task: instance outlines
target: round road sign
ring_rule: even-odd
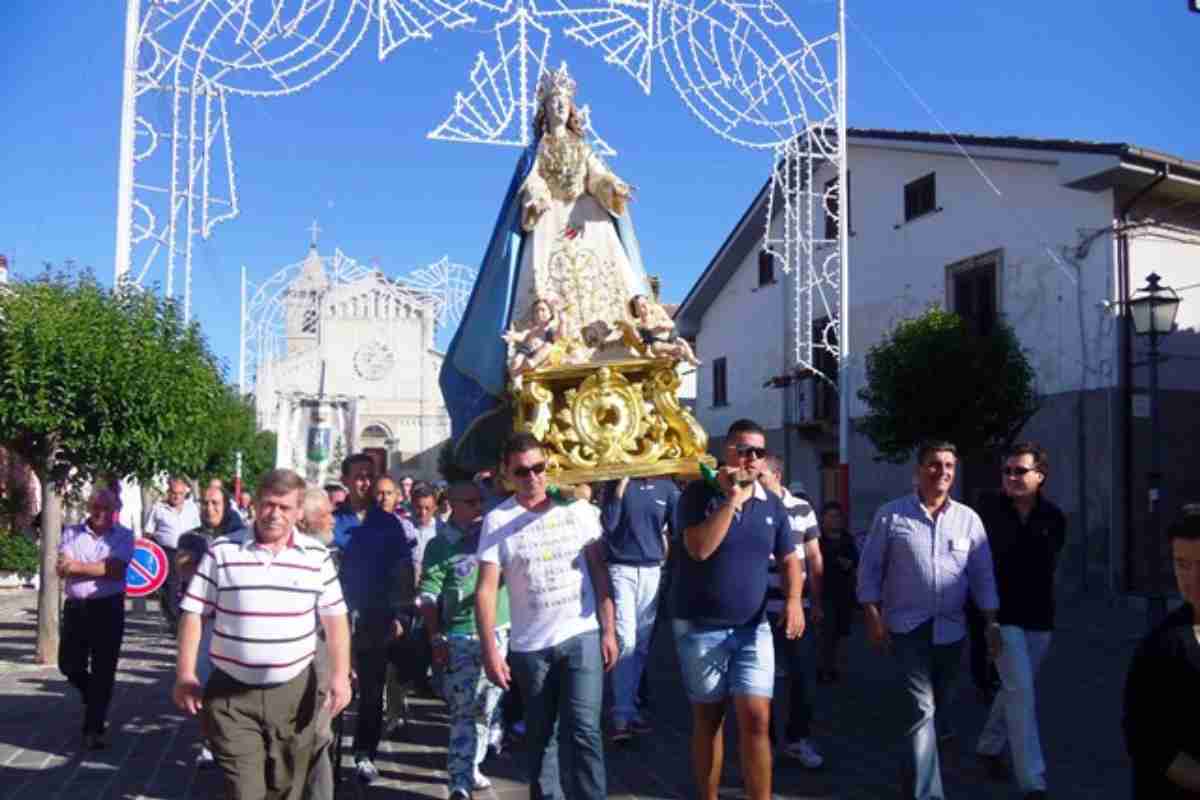
[[[167,557],[163,549],[155,543],[146,539],[139,539],[136,544],[132,558],[127,567],[126,576],[126,595],[132,597],[142,597],[151,594],[160,588],[166,580],[169,567]]]

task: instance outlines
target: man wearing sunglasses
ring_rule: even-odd
[[[1035,442],[1020,442],[1008,449],[1002,470],[1002,493],[984,497],[979,508],[992,552],[1000,604],[997,620],[1003,648],[996,662],[1002,683],[976,749],[994,777],[1008,777],[1008,769],[1002,758],[1006,742],[1012,754],[1012,776],[1026,798],[1046,797],[1045,766],[1037,727],[1035,693],[1036,676],[1050,644],[1054,620],[1054,581],[1058,558],[1065,541],[1066,518],[1060,509],[1041,494],[1049,469],[1047,452]]]
[[[771,793],[770,705],[775,681],[773,636],[766,617],[769,557],[773,555],[780,567],[784,598],[781,622],[787,640],[796,640],[804,632],[802,551],[781,498],[765,490],[758,479],[765,468],[765,432],[757,423],[745,419],[734,422],[725,438],[725,464],[717,471],[717,487],[700,480],[689,485],[680,498],[677,522],[684,540],[673,593],[674,611],[673,629],[684,683],[693,710],[692,755],[698,794],[702,800],[717,799],[723,763],[723,728],[726,698],[732,696],[738,726],[741,767],[750,800],[769,800]]]
[[[988,646],[994,660],[1002,646],[995,618],[998,603],[990,549],[982,521],[973,509],[950,498],[957,465],[957,449],[950,441],[928,441],[917,448],[916,492],[883,505],[877,512],[860,559],[857,595],[864,608],[868,638],[877,649],[892,656],[907,695],[904,723],[909,749],[903,771],[904,797],[916,800],[942,800],[943,794],[935,719],[936,712],[946,703],[958,672],[966,629],[964,609],[969,591],[988,622]]]
[[[528,433],[515,433],[503,448],[501,465],[516,487],[516,494],[484,515],[478,553],[479,571],[476,587],[476,621],[487,678],[505,690],[516,679],[525,703],[530,796],[539,800],[560,800],[565,796],[559,778],[558,737],[573,751],[567,762],[572,771],[562,780],[573,800],[604,800],[607,792],[600,717],[603,693],[603,671],[611,670],[617,659],[614,613],[598,518],[581,501],[561,506],[547,495],[547,459],[539,441]],[[502,573],[510,596],[511,632],[509,641],[511,672],[495,636],[497,591]]]

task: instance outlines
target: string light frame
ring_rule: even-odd
[[[535,85],[548,64],[553,34],[604,53],[604,59],[649,94],[660,70],[689,112],[711,131],[734,145],[767,151],[771,158],[771,199],[763,245],[776,256],[784,273],[793,276],[795,367],[815,369],[814,352],[823,350],[839,358],[840,278],[845,250],[845,224],[836,243],[816,236],[817,219],[836,214],[824,192],[813,187],[812,176],[820,164],[832,164],[844,175],[843,138],[826,134],[845,128],[844,89],[824,66],[834,57],[844,75],[844,27],[839,9],[838,31],[807,38],[785,12],[782,0],[254,0],[127,0],[126,87],[123,103],[115,281],[139,285],[160,281],[169,297],[181,294],[185,316],[190,317],[195,243],[240,214],[230,102],[234,98],[264,99],[300,93],[333,72],[375,31],[380,61],[402,45],[465,27],[491,27],[497,39],[493,52],[477,54],[466,91],[456,94],[450,115],[428,135],[435,140],[526,147],[531,140]],[[599,153],[615,153],[590,127],[589,136]],[[831,322],[814,337],[811,321],[824,317]]]

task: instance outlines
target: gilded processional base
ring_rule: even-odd
[[[513,391],[514,430],[532,432],[545,446],[551,480],[566,484],[671,474],[697,475],[702,463],[715,467],[715,460],[706,454],[707,435],[690,412],[679,404],[676,393],[680,384],[674,358],[631,358],[597,363],[545,367],[525,373]]]

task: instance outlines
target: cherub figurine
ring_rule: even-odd
[[[675,327],[663,308],[643,295],[639,294],[633,296],[627,304],[634,325],[644,347],[654,356],[675,358],[686,361],[695,367],[701,363],[687,341],[675,333]]]
[[[515,348],[509,360],[509,374],[514,378],[524,373],[538,368],[549,356],[554,343],[560,338],[560,326],[557,314],[552,304],[544,298],[538,298],[530,309],[528,322],[523,330],[511,330],[502,335],[502,339]]]

